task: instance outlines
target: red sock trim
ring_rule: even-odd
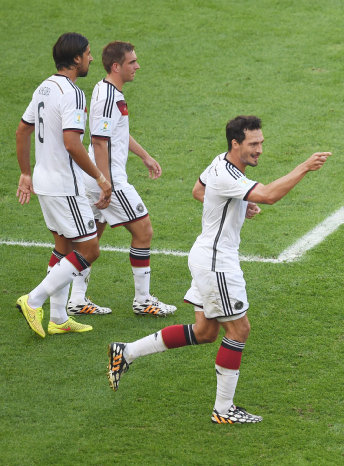
[[[131,266],[136,267],[149,267],[150,265],[150,258],[144,259],[140,259],[134,258],[130,256],[130,260]]]
[[[53,254],[52,254],[49,261],[49,267],[53,267],[59,262],[61,261]]]
[[[169,349],[171,348],[175,348],[184,346],[188,344],[185,336],[184,327],[183,325],[174,325],[172,326],[166,327],[161,330],[162,336],[164,343]]]
[[[65,256],[65,258],[80,272],[87,268],[90,265],[87,263],[81,263],[79,259],[79,258],[74,251]],[[81,257],[80,254],[79,256]]]
[[[242,356],[242,352],[240,351],[236,351],[226,348],[225,347],[221,345],[218,351],[216,359],[216,364],[227,369],[238,370],[240,366]]]

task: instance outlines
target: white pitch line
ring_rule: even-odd
[[[283,262],[289,262],[297,260],[307,251],[313,248],[324,240],[328,236],[336,230],[337,230],[340,225],[344,224],[344,207],[342,207],[328,217],[322,222],[288,248],[283,251],[278,257],[278,261]]]
[[[309,232],[298,240],[291,246],[283,251],[277,258],[266,258],[258,256],[240,256],[240,261],[249,262],[257,262],[276,263],[291,262],[299,260],[305,253],[307,251],[313,248],[324,240],[328,236],[336,230],[340,225],[344,224],[344,207],[342,207]],[[51,243],[3,240],[0,240],[0,245],[31,247],[42,247],[51,249],[55,246]],[[188,257],[188,252],[168,250],[151,250],[151,254],[157,254],[184,257]],[[99,247],[103,251],[114,252],[129,253],[129,249],[109,246],[109,245]]]
[[[35,247],[50,248],[50,249],[54,248],[54,244],[52,243],[37,242],[23,241],[0,240],[0,245],[16,246],[29,247]],[[167,250],[151,250],[151,254],[157,254],[177,256],[188,256],[188,252]],[[99,247],[101,251],[115,252],[129,253],[129,248],[114,247],[107,245]]]

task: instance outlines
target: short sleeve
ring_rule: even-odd
[[[62,127],[63,131],[71,130],[76,131],[82,133],[85,131],[86,119],[87,116],[85,112],[85,99],[84,95],[81,90],[79,96],[81,96],[80,101],[78,100],[73,92],[69,92],[61,96],[61,104],[60,104],[62,123]]]
[[[36,124],[35,123],[35,117],[33,101],[31,101],[29,105],[25,111],[22,117],[22,121],[27,124],[32,125]]]
[[[257,185],[257,182],[249,179],[243,175],[236,179],[228,175],[225,180],[222,176],[221,182],[222,188],[222,192],[225,197],[231,198],[235,198],[245,200],[250,191]]]
[[[200,183],[204,186],[206,186],[207,182],[207,178],[210,166],[208,166],[201,174],[199,177],[199,179]]]
[[[92,137],[110,138],[113,130],[117,125],[121,115],[120,111],[116,105],[114,105],[110,116],[104,116],[105,112],[103,107],[107,104],[104,100],[93,102],[92,115]]]

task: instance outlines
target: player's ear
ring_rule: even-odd
[[[113,63],[111,67],[111,71],[117,73],[119,70],[120,64],[115,62],[116,63]]]
[[[79,55],[78,55],[74,57],[74,64],[77,65],[81,63],[82,59],[83,58]]]

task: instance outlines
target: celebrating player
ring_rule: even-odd
[[[81,139],[85,129],[86,117],[86,106],[85,95],[75,84],[76,79],[87,75],[92,58],[88,40],[78,33],[66,33],[59,38],[53,48],[53,56],[58,73],[44,80],[34,92],[32,99],[23,116],[16,133],[18,162],[21,170],[17,195],[21,204],[28,203],[33,192],[37,194],[47,227],[53,234],[55,245],[48,267],[48,275],[38,286],[27,295],[21,296],[17,301],[17,306],[32,329],[41,337],[45,337],[45,332],[42,326],[43,314],[42,305],[50,295],[50,321],[48,327],[48,334],[61,334],[71,332],[85,332],[93,329],[90,325],[83,325],[68,317],[66,310],[70,283],[75,276],[83,277],[84,272],[99,255],[99,247],[94,217],[86,197],[82,171],[86,171],[99,187],[99,197],[96,202],[99,209],[109,204],[111,193],[111,186],[99,169],[90,159]],[[35,132],[35,155],[36,161],[32,180],[30,164],[30,142],[33,131]]]
[[[153,231],[147,208],[134,187],[128,183],[126,168],[129,150],[141,158],[142,162],[148,169],[150,177],[155,179],[161,176],[161,168],[158,162],[154,159],[141,147],[129,133],[128,108],[122,91],[124,84],[134,79],[136,71],[140,68],[133,45],[126,42],[114,41],[104,47],[102,57],[103,64],[107,74],[106,78],[98,82],[93,91],[90,112],[90,125],[91,143],[89,149],[90,157],[97,165],[112,186],[111,203],[101,211],[97,202],[99,195],[99,185],[90,177],[86,176],[87,195],[91,203],[97,224],[98,235],[100,239],[107,222],[112,228],[123,226],[131,233],[130,261],[134,278],[135,290],[135,296],[133,302],[133,310],[135,314],[143,315],[166,316],[175,312],[176,306],[166,305],[150,294],[150,248]],[[67,309],[68,315],[73,315],[83,313],[84,301],[88,282],[82,277],[77,277],[74,281],[70,300]]]
[[[245,216],[249,218],[260,212],[256,203],[273,204],[284,196],[310,171],[317,170],[322,167],[330,153],[326,152],[315,153],[288,174],[266,185],[248,179],[245,175],[246,166],[256,167],[262,153],[263,137],[260,118],[252,116],[239,116],[227,123],[226,132],[228,151],[217,156],[206,170],[202,173],[193,190],[194,197],[204,202],[201,234],[197,238],[189,254],[189,267],[192,277],[191,287],[185,295],[185,301],[194,305],[196,322],[192,325],[177,325],[166,327],[160,331],[131,343],[110,343],[108,350],[109,359],[108,376],[112,390],[117,390],[121,375],[128,370],[131,363],[139,357],[183,346],[214,342],[222,325],[225,332],[215,362],[217,381],[217,389],[215,403],[211,418],[212,422],[220,424],[247,423],[256,423],[262,421],[262,417],[248,413],[245,409],[235,405],[233,400],[238,379],[242,354],[250,329],[247,311],[249,306],[246,293],[246,287],[239,261],[239,252],[240,232]]]

